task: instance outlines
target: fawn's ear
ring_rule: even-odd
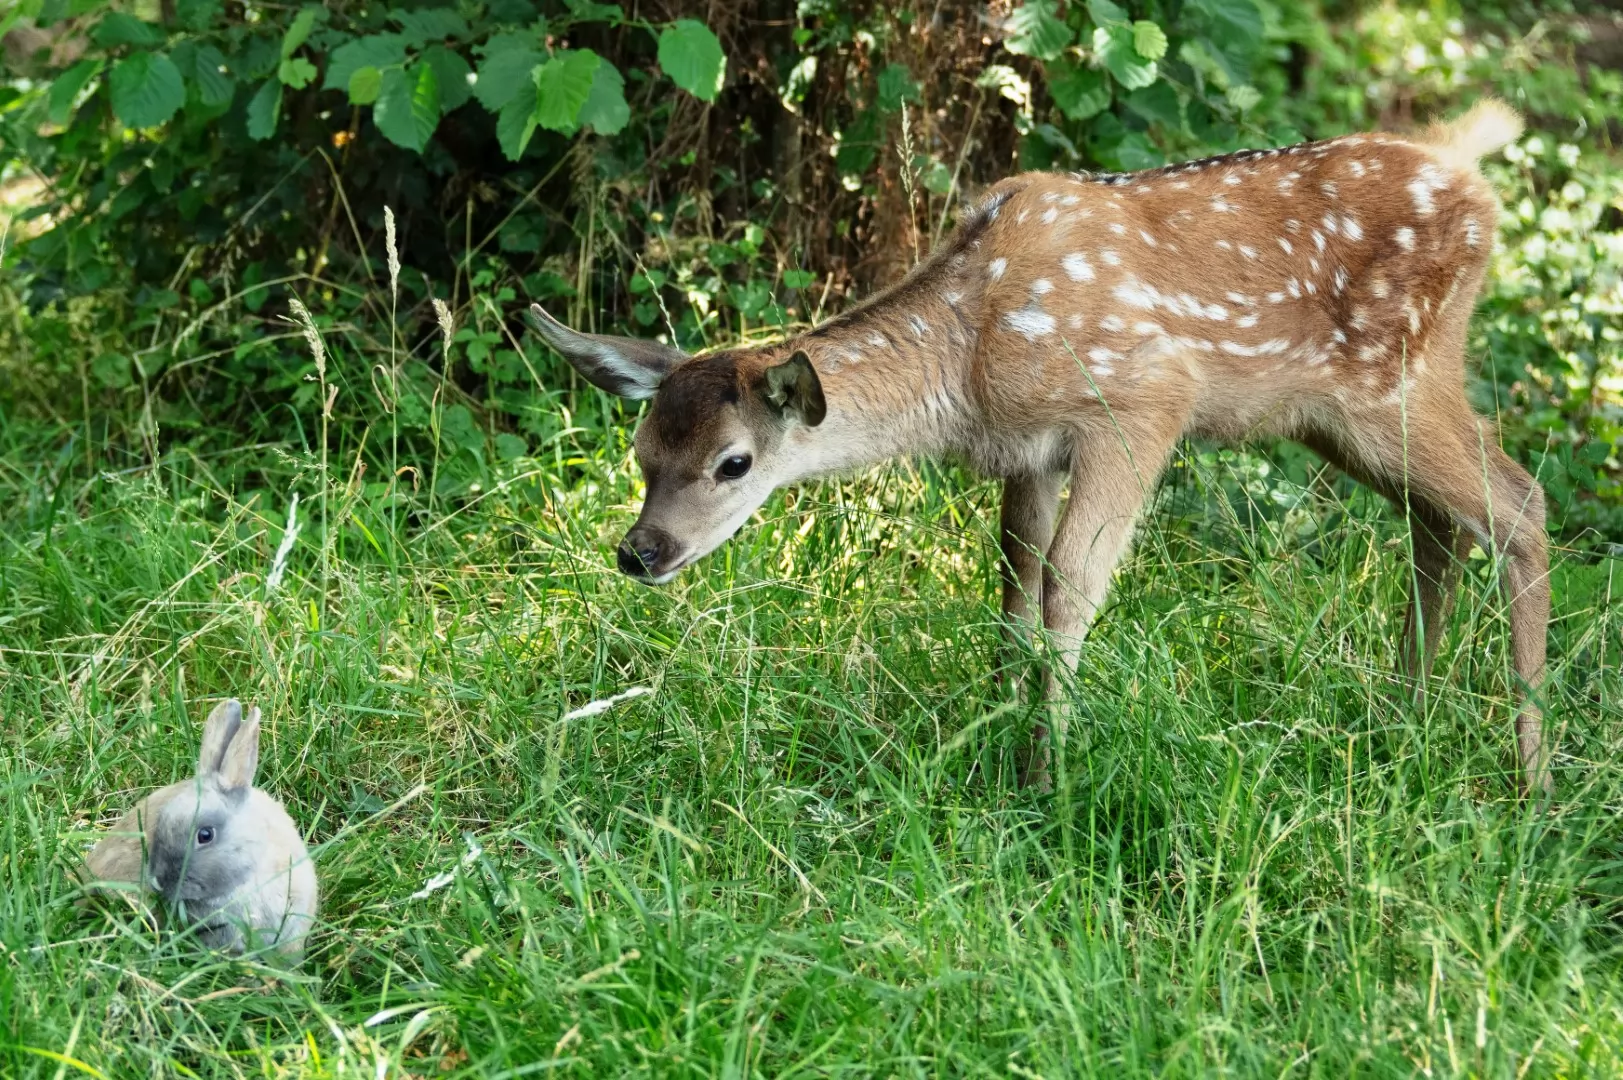
[[[814,427],[820,424],[826,416],[826,403],[819,378],[807,354],[802,350],[797,350],[788,360],[768,368],[763,372],[761,391],[763,398],[786,418],[795,417],[808,427]]]
[[[569,328],[554,318],[538,304],[531,304],[529,310],[531,327],[593,385],[622,397],[638,400],[652,397],[660,384],[673,368],[688,358],[682,351],[657,342],[625,337],[579,333]]]
[[[236,699],[228,699],[215,707],[206,720],[202,739],[197,771],[199,777],[209,776],[217,772],[220,768],[228,747],[237,733],[243,721],[242,704]]]

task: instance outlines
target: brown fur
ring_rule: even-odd
[[[654,437],[638,436],[650,493],[638,526],[670,539],[659,581],[722,542],[776,485],[905,453],[954,453],[1004,481],[1005,612],[1016,631],[1042,621],[1063,665],[1071,665],[1175,442],[1189,434],[1236,442],[1265,435],[1301,440],[1409,511],[1417,569],[1404,655],[1411,675],[1423,681],[1453,599],[1455,558],[1475,539],[1505,558],[1515,666],[1527,696],[1516,720],[1524,788],[1549,788],[1536,695],[1544,674],[1548,591],[1542,491],[1497,445],[1490,426],[1471,412],[1463,392],[1465,331],[1493,243],[1498,204],[1474,161],[1520,131],[1516,114],[1492,101],[1415,141],[1377,133],[1228,156],[1143,173],[1106,176],[1023,174],[997,184],[939,251],[890,291],[787,344],[725,354],[736,380],[684,377],[717,360],[683,362],[655,394]],[[764,371],[797,349],[810,356],[828,419],[806,424],[775,412],[758,392]],[[742,447],[757,461],[748,496],[708,470]],[[673,455],[689,463],[681,491],[654,479]],[[614,378],[642,378],[629,346]],[[1046,783],[1047,752],[1039,747],[1029,778]],[[588,342],[577,367],[604,363]],[[1062,482],[1072,493],[1055,522]]]

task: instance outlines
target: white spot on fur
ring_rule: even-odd
[[[1379,299],[1385,299],[1389,297],[1390,291],[1388,284],[1384,278],[1378,276],[1371,279],[1370,286],[1372,295]]]
[[[1106,264],[1112,266],[1121,266],[1121,260],[1119,255],[1114,249],[1102,249],[1100,253],[1101,260]]]
[[[1029,209],[1022,209],[1017,216],[1017,224],[1023,224],[1029,215]]]
[[[1207,304],[1187,293],[1175,296],[1161,293],[1154,286],[1146,284],[1135,277],[1131,277],[1114,288],[1113,294],[1117,299],[1133,307],[1145,310],[1165,310],[1172,314],[1224,322],[1228,317],[1228,310],[1217,304]]]
[[[1240,328],[1251,328],[1256,326],[1259,321],[1259,316],[1254,313],[1243,316],[1236,321],[1236,326]]]
[[[1333,291],[1335,295],[1340,295],[1346,287],[1348,277],[1346,269],[1342,266],[1338,265],[1333,276]]]
[[[1068,327],[1073,330],[1081,330],[1083,323],[1083,317],[1079,314],[1073,314],[1068,317],[1067,322]]]
[[[1321,223],[1325,231],[1334,236],[1338,231],[1339,226],[1334,216],[1326,214],[1322,219]]]
[[[999,257],[993,260],[988,264],[988,273],[993,280],[1000,280],[1003,276],[1007,267],[1007,259]]]
[[[1220,342],[1218,346],[1221,350],[1232,355],[1247,357],[1279,354],[1289,347],[1289,341],[1284,339],[1272,339],[1254,346],[1248,346],[1230,341]]]
[[[1104,317],[1099,320],[1099,326],[1102,330],[1113,333],[1119,332],[1125,329],[1125,322],[1119,315],[1111,314]]]
[[[1312,235],[1317,251],[1322,253],[1326,247],[1326,242],[1322,233],[1318,230],[1313,230]]]
[[[1286,254],[1291,254],[1293,251],[1293,247],[1289,241],[1289,240],[1284,237],[1278,237],[1277,241],[1279,245]]]
[[[1412,377],[1404,377],[1397,382],[1383,400],[1383,404],[1393,405],[1398,404],[1411,395],[1416,385],[1416,379]]]
[[[1332,338],[1339,344],[1347,344],[1347,339],[1346,335],[1341,329],[1337,328],[1332,331]]]
[[[1119,222],[1114,222],[1109,225],[1110,231],[1116,235],[1125,237],[1126,231],[1125,225]]]
[[[1258,258],[1258,253],[1255,248],[1241,243],[1238,248],[1239,251],[1245,258],[1254,260]]]
[[[1363,231],[1359,222],[1351,215],[1344,215],[1341,221],[1343,234],[1352,241],[1360,241],[1363,237]]]
[[[1034,305],[1023,309],[1005,314],[1004,321],[1009,328],[1023,335],[1029,341],[1035,342],[1039,338],[1054,332],[1056,325],[1055,319],[1039,307]]]
[[[1338,190],[1337,185],[1333,182],[1327,181],[1320,184],[1321,191],[1329,198],[1334,199],[1338,197]]]
[[[1384,356],[1386,351],[1383,347],[1373,344],[1369,344],[1359,348],[1357,355],[1360,360],[1366,362],[1371,362]]]
[[[1270,303],[1278,304],[1284,301],[1286,295],[1282,292],[1272,292],[1268,294],[1267,298]]]
[[[1256,301],[1251,297],[1232,291],[1226,293],[1225,298],[1236,305],[1244,307],[1255,306]]]
[[[1139,234],[1143,242],[1150,247],[1154,247],[1158,246],[1154,237],[1145,230],[1140,230]]]
[[[1421,216],[1429,216],[1436,211],[1435,195],[1449,187],[1448,178],[1438,166],[1432,163],[1426,163],[1421,166],[1415,178],[1406,186],[1413,200],[1416,212]]]
[[[928,323],[917,314],[909,315],[909,322],[916,336],[921,340],[928,334]]]
[[[1476,248],[1480,241],[1480,227],[1476,218],[1470,217],[1464,221],[1465,237],[1465,242],[1468,247]]]
[[[1301,227],[1301,222],[1296,219],[1286,219],[1284,224],[1287,231],[1293,234],[1298,233]]]
[[[1031,289],[1033,296],[1042,296],[1052,291],[1053,285],[1049,279],[1043,278],[1039,278],[1033,282]]]
[[[1150,321],[1140,321],[1133,324],[1133,328],[1134,332],[1142,336],[1151,336],[1164,333],[1164,329],[1160,324]]]
[[[1058,216],[1059,211],[1056,207],[1051,207],[1045,210],[1041,216],[1042,223],[1047,224],[1051,224],[1055,222]]]
[[[1415,231],[1410,227],[1405,226],[1397,229],[1394,235],[1395,242],[1405,251],[1412,252],[1415,247]]]
[[[1231,213],[1236,211],[1234,205],[1228,202],[1222,195],[1212,197],[1209,203],[1210,209],[1215,213]]]
[[[1079,282],[1092,281],[1095,277],[1095,271],[1083,253],[1078,252],[1066,255],[1061,260],[1062,269],[1071,280]]]
[[[1059,199],[1060,206],[1074,206],[1080,201],[1078,196],[1073,194],[1064,196]]]
[[[1367,171],[1361,161],[1354,160],[1349,163],[1349,170],[1355,178],[1360,178],[1364,176]]]
[[[1215,243],[1218,248],[1225,250],[1233,250],[1233,244],[1229,241],[1225,239],[1218,239]]]

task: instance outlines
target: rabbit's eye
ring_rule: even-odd
[[[198,845],[206,845],[212,843],[215,838],[215,831],[214,827],[202,827],[197,830],[196,837],[196,841]]]

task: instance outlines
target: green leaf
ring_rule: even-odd
[[[469,29],[464,19],[452,9],[439,7],[404,11],[394,11],[389,15],[402,29],[402,33],[411,44],[421,44],[432,41],[441,41],[447,38],[462,38],[468,35]]]
[[[592,90],[600,58],[590,50],[564,50],[556,54],[533,73],[538,95],[534,116],[535,122],[541,127],[562,133],[572,133],[578,126],[581,111]]]
[[[528,90],[533,95],[535,71],[544,58],[540,53],[529,48],[515,47],[496,52],[488,52],[479,67],[473,93],[488,111],[501,112],[507,104]]]
[[[1245,42],[1254,47],[1261,42],[1264,28],[1262,13],[1254,0],[1188,0],[1187,9],[1202,16],[1214,38],[1221,44]]]
[[[1109,168],[1129,172],[1158,167],[1165,163],[1165,158],[1142,132],[1127,132],[1116,138],[1095,146],[1095,152]]]
[[[185,88],[180,71],[165,54],[139,52],[119,62],[112,70],[109,77],[109,89],[114,115],[128,128],[147,128],[161,125],[171,118],[185,103]]]
[[[214,46],[205,44],[197,47],[192,53],[190,66],[180,65],[184,76],[195,86],[200,101],[206,106],[213,108],[228,104],[234,96],[235,82],[228,70],[225,56]]]
[[[1104,27],[1115,24],[1127,22],[1130,16],[1127,10],[1110,0],[1088,0],[1087,7],[1090,16],[1097,26]]]
[[[512,433],[503,432],[497,435],[494,442],[497,457],[504,461],[513,461],[523,457],[528,451],[527,442],[521,437]]]
[[[315,24],[319,9],[312,7],[306,7],[300,11],[288,28],[281,45],[281,56],[283,60],[290,58],[298,48],[304,44]]]
[[[312,81],[318,73],[313,64],[301,57],[281,60],[277,75],[279,81],[295,90],[302,89]]]
[[[435,44],[424,50],[420,59],[434,68],[439,87],[441,113],[448,113],[464,104],[472,95],[472,88],[469,81],[471,70],[467,62],[459,54],[443,45]]]
[[[789,270],[782,273],[782,287],[793,289],[804,289],[813,283],[816,279],[816,275],[810,271],[804,270]]]
[[[890,64],[879,74],[877,81],[877,103],[879,108],[889,114],[899,111],[903,103],[918,103],[921,99],[921,90],[919,84],[913,80],[907,67],[901,64]]]
[[[1095,29],[1093,47],[1110,72],[1122,86],[1130,90],[1146,87],[1155,81],[1157,70],[1156,62],[1139,56],[1133,45],[1134,32],[1128,25],[1119,24]]]
[[[408,69],[393,68],[383,73],[380,93],[374,108],[374,120],[380,132],[394,144],[420,153],[438,125],[440,114],[440,103],[437,77],[432,66],[420,62]]]
[[[535,87],[531,82],[529,95],[521,94],[513,97],[501,108],[497,120],[497,137],[504,155],[511,161],[519,161],[536,129],[535,115],[537,102]]]
[[[65,124],[71,115],[79,95],[102,68],[102,61],[98,59],[86,59],[80,61],[54,79],[47,96],[48,116],[52,124]]]
[[[278,122],[282,91],[282,85],[279,80],[271,79],[263,83],[250,102],[247,111],[247,133],[251,139],[262,141],[274,134]]]
[[[1191,0],[1186,6],[1183,21],[1189,30],[1201,35],[1210,53],[1224,68],[1231,82],[1239,84],[1250,80],[1250,66],[1260,50],[1263,39],[1263,19],[1255,0]]]
[[[158,26],[121,12],[109,12],[91,32],[90,36],[93,43],[103,48],[113,48],[121,46],[139,46],[148,47],[161,45],[166,41],[164,31]]]
[[[594,74],[591,90],[579,114],[579,124],[590,127],[599,135],[615,135],[624,129],[630,118],[630,109],[624,95],[624,78],[612,63],[603,59]]]
[[[1067,118],[1076,121],[1087,120],[1104,111],[1111,104],[1112,94],[1110,81],[1104,72],[1076,65],[1059,59],[1045,65],[1049,91],[1056,105]]]
[[[594,0],[565,0],[565,4],[576,21],[606,22],[611,26],[617,26],[624,20],[624,14],[620,5],[599,3]]]
[[[195,32],[207,29],[222,8],[221,0],[178,0],[176,7],[176,14],[182,26]]]
[[[1262,94],[1254,87],[1248,84],[1230,86],[1225,95],[1226,99],[1229,105],[1238,111],[1245,112],[1255,107],[1262,99]]]
[[[356,105],[370,105],[376,102],[381,91],[382,81],[382,73],[375,67],[367,66],[356,70],[352,75],[347,89],[350,102]]]
[[[661,68],[678,86],[702,101],[713,102],[718,95],[725,77],[726,59],[719,41],[711,30],[702,23],[691,19],[680,19],[661,32],[658,42],[658,61]]]
[[[405,58],[405,44],[400,35],[387,33],[356,38],[333,50],[329,56],[323,89],[347,90],[354,73],[362,67],[371,67],[382,70],[402,64]]]
[[[1043,60],[1057,59],[1074,40],[1072,29],[1057,15],[1057,0],[1027,0],[1009,16],[1010,33],[1005,42],[1006,49],[1013,54],[1030,56]]]
[[[1133,23],[1133,42],[1135,50],[1139,55],[1148,60],[1158,60],[1165,56],[1168,45],[1167,37],[1160,27],[1152,21],[1141,20]]]
[[[1160,124],[1171,131],[1181,131],[1184,125],[1182,106],[1176,90],[1163,80],[1145,88],[1133,91],[1123,99],[1127,107],[1147,121]]]

